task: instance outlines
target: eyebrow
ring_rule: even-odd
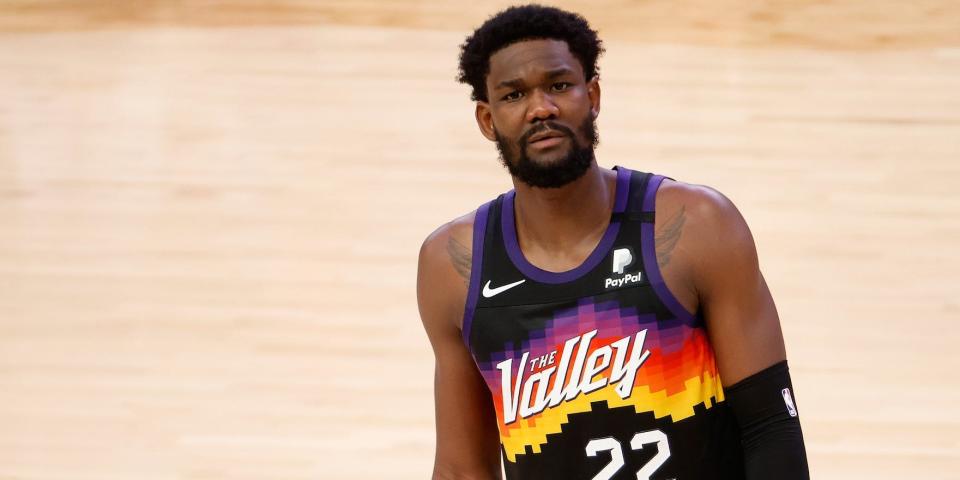
[[[524,83],[520,77],[508,80],[502,81],[496,85],[495,89],[499,89],[504,87],[517,88],[523,87]],[[546,72],[546,77],[549,79],[553,79],[567,74],[571,74],[574,72],[570,68],[564,67],[560,67]]]

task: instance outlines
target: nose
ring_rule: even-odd
[[[538,89],[532,91],[526,119],[528,123],[532,123],[538,121],[556,118],[559,114],[559,109],[549,94]]]

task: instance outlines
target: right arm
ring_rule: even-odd
[[[500,446],[495,414],[490,393],[461,337],[461,321],[463,317],[471,266],[473,213],[440,227],[425,240],[419,254],[417,286],[417,297],[421,319],[435,355],[434,391],[436,426],[436,452],[432,479],[437,480],[467,479],[474,480],[497,480],[501,479],[500,458]]]

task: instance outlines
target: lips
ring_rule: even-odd
[[[534,143],[539,141],[557,137],[562,137],[566,135],[561,132],[556,130],[549,130],[532,135],[528,140],[528,143]]]

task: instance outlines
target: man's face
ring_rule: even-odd
[[[593,150],[597,142],[597,133],[594,121],[599,111],[599,86],[597,78],[586,80],[580,62],[570,53],[566,42],[555,40],[529,40],[512,44],[498,51],[489,58],[490,71],[486,81],[489,101],[477,103],[477,121],[486,137],[495,141],[503,162],[512,175],[528,185],[544,188],[560,187],[582,176],[594,161]]]

